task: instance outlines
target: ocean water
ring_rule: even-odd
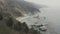
[[[57,33],[57,34],[60,34],[60,4],[59,4],[60,3],[60,0],[24,0],[32,3],[36,3],[36,4],[43,5],[43,8],[40,9],[41,12],[40,14],[41,17],[40,18],[43,18],[46,17],[46,19],[41,19],[40,22],[39,19],[36,18],[28,18],[27,20],[23,20],[27,22],[29,26],[29,24],[34,24],[34,22],[38,22],[38,24],[42,22],[42,23],[48,23],[49,26],[48,26],[49,28],[54,28],[49,30],[53,30],[54,29],[54,31],[51,32],[54,32],[54,33],[51,33],[51,34],[54,34],[55,33],[56,34]],[[56,31],[54,32],[54,31]],[[55,32],[57,32],[55,33]],[[28,20],[28,21],[27,21]],[[29,22],[29,23],[28,22]],[[50,27],[49,27],[50,26]],[[49,33],[48,34],[49,34]]]
[[[41,10],[41,15],[45,16],[46,18],[46,20],[50,27],[51,25],[52,29],[53,27],[55,31],[59,34],[60,34],[60,3],[59,5],[60,1],[60,0],[25,0],[27,1],[35,3],[41,5],[43,5],[48,6],[39,10]]]

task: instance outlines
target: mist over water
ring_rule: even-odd
[[[48,6],[44,8],[42,8],[40,10],[41,11],[41,14],[40,14],[41,16],[45,16],[46,17],[46,20],[45,21],[47,21],[48,24],[55,29],[56,32],[58,32],[58,34],[60,34],[60,4],[59,4],[60,2],[59,2],[60,0],[25,0],[29,2],[35,3],[40,5],[45,5],[45,6]],[[39,10],[37,10],[38,8],[36,9],[37,6],[34,6],[34,7],[33,6],[28,7],[29,6],[29,4],[26,5],[24,5],[24,2],[22,3],[15,2],[14,3],[12,2],[12,3],[9,0],[8,3],[10,2],[14,6],[14,10],[17,10],[18,8],[25,7],[23,9],[27,10],[28,9],[28,11],[26,11],[26,13],[23,11],[23,15],[25,13],[25,14],[28,13],[29,15],[32,15],[34,13],[35,10],[37,10],[36,12],[38,11],[39,12]],[[10,5],[8,5],[10,9],[10,7],[12,8]],[[31,9],[31,12],[27,12],[30,11],[29,9]],[[13,12],[14,14],[17,13],[16,11],[15,13]],[[20,1],[20,0],[17,0]],[[19,9],[18,12],[19,12]],[[17,8],[17,7],[19,7]],[[34,9],[32,10],[32,9]],[[28,6],[27,6],[28,5]],[[26,7],[27,7],[27,8]],[[32,7],[33,7],[33,8]],[[16,9],[15,9],[16,8]],[[22,12],[22,11],[21,11]],[[32,13],[32,14],[31,13]],[[20,16],[20,15],[19,16]]]
[[[48,6],[48,8],[42,8],[41,11],[43,13],[40,13],[44,16],[46,16],[47,21],[50,25],[50,26],[54,28],[57,33],[60,34],[60,3],[59,5],[60,1],[59,3],[60,0],[28,0],[26,1],[33,2],[38,4],[42,4]]]
[[[0,3],[1,5],[0,5],[0,8],[5,9],[2,11],[6,13],[7,12],[7,13],[10,13],[11,15],[15,17],[25,17],[25,16],[28,16],[26,17],[27,18],[27,20],[26,20],[29,26],[29,24],[34,24],[34,22],[38,22],[38,24],[41,24],[41,23],[48,23],[48,24],[51,28],[53,28],[55,32],[56,31],[57,33],[60,34],[60,4],[59,3],[60,3],[60,0],[26,0],[26,1],[25,0],[7,0],[5,1],[5,0],[0,0],[0,1],[3,1]],[[38,19],[35,17],[35,18],[32,18],[29,16],[36,14],[38,15],[38,13],[40,13],[39,15],[40,15],[41,20],[39,20],[39,18]],[[43,19],[45,17],[47,18],[45,20]],[[21,18],[18,18],[18,20],[21,20]],[[35,4],[38,4],[37,6]],[[29,3],[30,1],[31,3]],[[28,19],[27,17],[29,17]],[[39,8],[40,8],[40,11]],[[27,1],[29,1],[27,2]],[[36,3],[34,4],[34,3]],[[43,8],[42,8],[43,7]],[[35,15],[36,16],[36,15]],[[33,16],[32,16],[33,17]],[[24,21],[25,21],[25,20]]]

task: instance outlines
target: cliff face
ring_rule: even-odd
[[[5,11],[12,14],[13,16],[17,17],[21,16],[19,17],[26,15],[33,15],[40,12],[39,9],[40,7],[39,6],[32,3],[26,2],[27,1],[23,1],[19,0],[21,1],[15,0],[2,0],[5,2],[2,3],[1,1],[2,5],[2,9],[4,9],[4,11]]]
[[[39,12],[38,8],[36,8],[32,6],[29,6],[29,3],[21,0],[21,1],[17,1],[17,0],[0,0],[0,34],[34,34],[35,32],[37,33],[37,32],[31,29],[30,29],[27,27],[27,24],[25,22],[24,23],[22,23],[18,21],[15,18],[17,18],[17,17],[24,17],[25,16],[25,14],[28,15],[29,13],[32,14],[32,15],[36,13],[34,11]],[[27,5],[26,4],[27,4]],[[31,5],[31,4],[30,4]],[[32,7],[33,7],[33,8]]]
[[[17,2],[12,0],[11,1],[9,0],[2,0],[4,1],[0,1],[0,9],[1,11],[0,12],[4,13],[2,14],[9,13],[13,16],[16,17],[22,16],[24,15],[20,12],[22,8],[20,9],[16,7],[21,7],[19,6],[15,6],[18,4],[14,2]]]

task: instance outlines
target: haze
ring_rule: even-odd
[[[47,8],[42,8],[41,10],[42,14],[41,12],[42,15],[47,17],[47,21],[50,25],[51,26],[53,27],[58,34],[60,34],[60,0],[25,0],[27,1],[35,3],[45,5],[49,7]]]

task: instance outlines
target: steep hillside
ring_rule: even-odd
[[[24,1],[11,0],[0,0],[0,34],[37,34],[37,31],[33,30],[28,28],[26,23],[24,22],[22,23],[16,20],[15,18],[20,17],[25,17],[23,16],[28,15],[32,14],[32,15],[36,13],[36,12],[40,12],[38,9],[38,8],[31,6],[29,6],[29,3],[28,3]],[[25,5],[26,3],[27,5]],[[32,7],[33,7],[33,8],[32,9]]]
[[[1,1],[2,5],[2,9],[4,9],[4,11],[5,11],[12,14],[13,16],[17,17],[27,15],[33,15],[40,12],[39,9],[40,8],[42,7],[38,7],[40,6],[33,4],[35,3],[31,3],[24,1],[12,0],[4,0],[3,4]]]

